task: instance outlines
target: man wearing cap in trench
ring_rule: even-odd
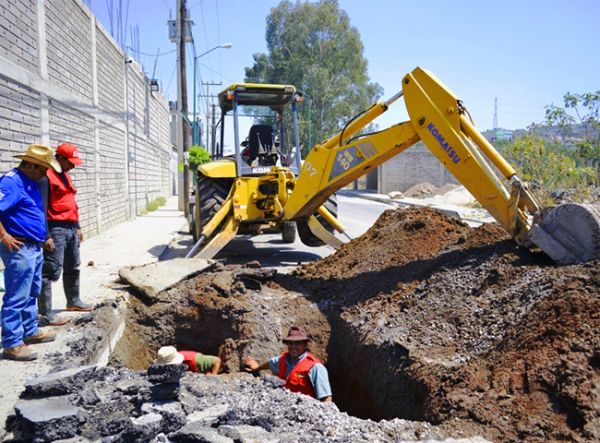
[[[156,359],[154,364],[158,365],[181,364],[185,364],[189,371],[197,373],[202,373],[206,375],[216,375],[220,372],[221,366],[221,359],[216,356],[206,355],[196,351],[177,350],[174,346],[163,346],[158,350]]]
[[[34,143],[28,147],[25,153],[14,156],[22,161],[17,167],[0,177],[0,255],[4,264],[5,293],[2,306],[2,336],[3,358],[12,360],[25,361],[36,359],[37,355],[26,345],[51,341],[55,339],[55,333],[51,330],[39,328],[36,301],[40,291],[43,256],[41,247],[46,238],[46,227],[44,209],[37,181],[45,175],[47,169],[53,168],[60,172],[60,166],[53,157],[53,151],[50,147]]]
[[[49,169],[45,177],[40,180],[40,190],[45,204],[48,228],[47,237],[44,247],[44,261],[42,273],[42,289],[38,302],[39,314],[46,319],[50,325],[61,325],[67,323],[54,315],[52,311],[52,282],[59,280],[62,270],[64,292],[67,300],[66,311],[89,311],[93,309],[93,305],[84,302],[80,297],[80,256],[79,247],[84,238],[79,222],[79,214],[75,196],[77,191],[68,172],[76,166],[84,164],[78,154],[77,147],[69,143],[63,143],[58,145],[55,156],[62,169],[62,173]]]
[[[296,326],[292,326],[283,341],[288,346],[288,351],[278,356],[272,358],[261,364],[251,357],[243,358],[243,365],[246,370],[257,371],[269,369],[280,378],[286,381],[284,387],[291,391],[311,396],[325,402],[332,402],[332,394],[327,369],[308,349],[309,338],[302,329]]]

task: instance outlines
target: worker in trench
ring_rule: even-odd
[[[194,351],[177,350],[174,346],[162,346],[157,353],[157,358],[154,363],[158,365],[177,364],[184,364],[187,366],[187,370],[198,373],[202,373],[206,375],[216,375],[220,372],[221,366],[221,359],[216,356],[207,355]]]
[[[260,364],[253,358],[248,356],[243,359],[243,368],[251,372],[269,369],[280,378],[285,381],[285,388],[291,391],[311,396],[325,402],[332,402],[332,394],[327,369],[308,349],[309,338],[300,327],[292,326],[283,341],[288,346],[288,351],[278,356],[272,358]]]

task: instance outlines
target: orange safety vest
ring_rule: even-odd
[[[314,397],[315,397],[315,392],[309,377],[309,372],[314,365],[322,362],[307,350],[306,356],[291,370],[289,375],[286,380],[285,376],[287,369],[286,357],[288,356],[288,352],[284,352],[280,357],[279,364],[279,370],[278,377],[286,381],[284,387],[293,392],[297,392]]]
[[[47,177],[49,182],[48,199],[48,205],[47,216],[48,220],[77,222],[79,219],[78,207],[75,199],[75,195],[77,191],[68,173],[64,173],[67,183],[64,182],[58,174],[52,168],[48,168]]]
[[[191,372],[199,372],[197,366],[196,359],[196,355],[199,354],[195,351],[178,351],[178,353],[183,355],[184,357],[183,363],[186,364]]]

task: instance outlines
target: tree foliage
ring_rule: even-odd
[[[575,158],[579,164],[600,167],[600,121],[600,90],[593,93],[574,94],[568,93],[563,96],[564,106],[551,105],[546,107],[546,124],[551,127],[556,128],[561,137],[560,142],[566,147],[573,147],[575,151]],[[575,133],[575,125],[582,129],[582,133],[578,137]]]
[[[200,146],[193,146],[188,149],[189,159],[189,166],[191,171],[193,171],[194,175],[197,173],[197,169],[199,165],[206,163],[211,161],[211,156],[206,150],[206,149]]]
[[[518,170],[520,177],[531,183],[543,200],[553,192],[564,190],[577,190],[580,195],[586,197],[586,189],[595,183],[595,171],[591,167],[578,165],[569,151],[548,143],[544,138],[533,134],[526,134],[513,142],[504,145],[503,150],[507,158]]]
[[[367,62],[363,56],[363,47],[358,30],[351,25],[347,13],[340,9],[337,0],[323,0],[316,2],[293,2],[285,0],[272,9],[267,19],[266,38],[268,54],[261,53],[253,54],[254,65],[246,70],[246,82],[292,84],[308,96],[299,117],[301,141],[305,147],[309,142],[309,128],[312,132],[312,142],[318,142],[340,130],[349,119],[365,109],[381,95],[381,86],[370,82],[367,73]]]
[[[564,106],[549,105],[545,109],[545,122],[541,124],[531,124],[524,135],[514,141],[499,143],[499,147],[507,158],[515,167],[522,178],[532,183],[534,191],[541,200],[549,202],[551,195],[575,201],[596,201],[599,195],[597,189],[600,184],[600,90],[594,93],[574,94],[570,93],[564,94]]]

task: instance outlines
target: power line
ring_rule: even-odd
[[[216,41],[220,42],[222,41],[220,35],[220,20],[219,11],[218,0],[215,0],[216,19],[217,27],[217,36],[218,40]],[[218,55],[219,61],[219,70],[223,71],[222,70],[222,60],[220,50]]]
[[[205,43],[207,49],[210,47],[209,44],[207,35],[206,30],[206,23],[204,17],[205,16],[204,11],[203,5],[201,2],[200,6],[201,12],[201,18],[203,26],[203,31]]]
[[[169,82],[167,86],[166,91],[170,90],[169,89],[175,74],[177,66],[175,65],[171,74],[171,76],[169,80]]]
[[[234,80],[219,72],[213,69],[209,66],[202,64],[202,66],[210,71],[215,74],[226,80],[230,81],[232,83],[236,83],[236,80]]]
[[[169,54],[176,52],[176,50],[173,50],[169,51],[161,53],[153,53],[155,54],[139,51],[139,54],[146,56],[155,57],[161,56]],[[131,46],[127,46],[127,49],[135,50],[136,49]]]

